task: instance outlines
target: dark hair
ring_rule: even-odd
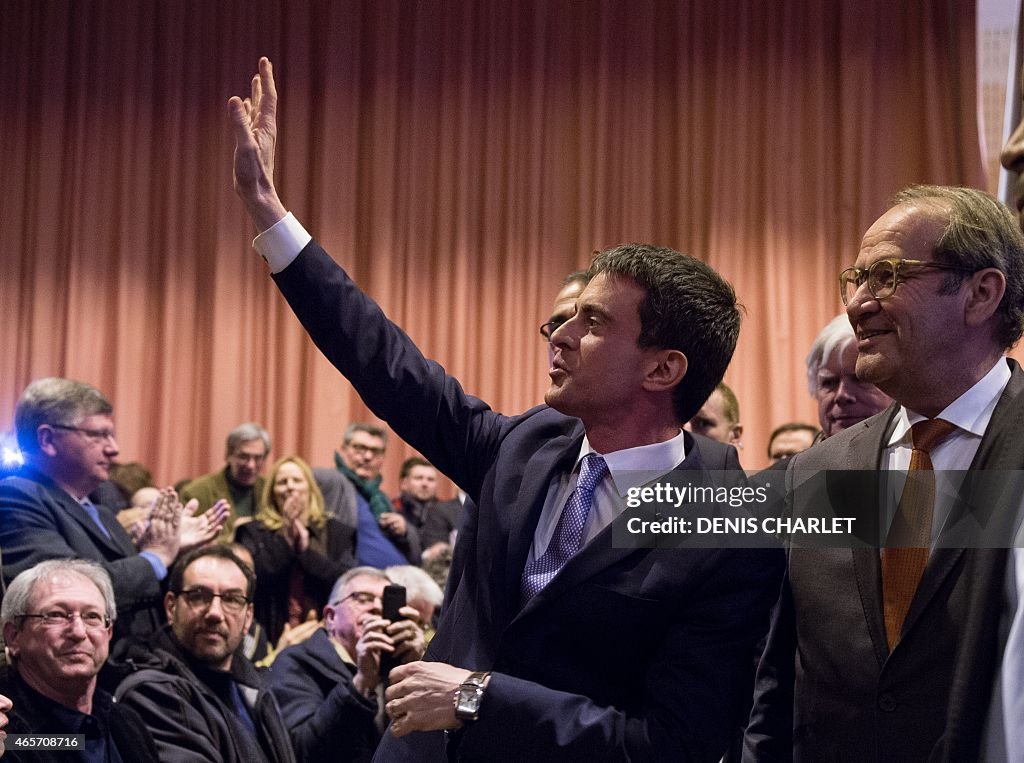
[[[140,489],[153,486],[152,474],[145,465],[139,462],[131,462],[127,463],[112,463],[109,470],[109,479],[130,504],[133,495]]]
[[[568,274],[562,281],[562,286],[564,287],[577,282],[586,285],[588,284],[591,276],[589,270],[577,270]],[[595,251],[594,254],[598,254],[600,252]]]
[[[771,433],[768,439],[767,452],[768,457],[771,458],[771,446],[774,440],[778,436],[785,433],[792,432],[806,431],[812,434],[815,439],[821,432],[819,428],[813,425],[801,422],[789,422],[776,427]]]
[[[1011,211],[994,197],[983,191],[963,187],[916,185],[901,190],[892,200],[892,206],[918,202],[932,203],[947,220],[946,227],[932,251],[936,262],[959,265],[977,271],[986,268],[997,268],[1006,279],[1006,289],[995,315],[994,339],[1004,348],[1013,347],[1024,330],[1024,235]],[[939,294],[954,294],[969,276],[969,272],[946,272],[939,288]]]
[[[740,311],[733,288],[707,264],[671,249],[633,243],[602,251],[595,258],[589,271],[590,279],[603,272],[631,279],[644,289],[645,295],[639,306],[641,328],[638,344],[642,347],[679,350],[686,356],[688,363],[686,374],[674,391],[673,404],[678,422],[686,422],[696,413],[722,378],[734,352],[740,328]]]
[[[410,457],[403,462],[400,468],[399,478],[404,479],[409,476],[413,468],[420,466],[424,466],[434,468],[430,462],[420,457]]]
[[[380,426],[364,423],[350,423],[343,434],[343,445],[350,445],[353,435],[358,432],[363,432],[373,437],[381,439],[384,447],[387,447],[388,434],[387,430]]]
[[[246,597],[252,601],[256,584],[256,575],[252,568],[238,556],[228,544],[217,544],[193,549],[178,558],[172,567],[168,579],[168,589],[177,596],[182,590],[185,571],[193,563],[202,558],[211,557],[229,560],[238,566],[246,578],[247,584]]]

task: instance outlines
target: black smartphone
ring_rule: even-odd
[[[382,616],[392,622],[405,618],[399,611],[406,603],[406,587],[399,585],[390,584],[385,587],[382,594]],[[393,655],[386,653],[381,653],[380,660],[380,677],[386,679],[391,670],[399,664],[397,660]]]
[[[406,588],[400,585],[390,584],[384,587],[382,595],[382,616],[387,619],[393,622],[404,617],[399,613],[400,608],[406,605]]]

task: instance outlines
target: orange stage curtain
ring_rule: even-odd
[[[0,6],[0,429],[10,430],[16,398],[32,378],[61,374],[96,384],[115,404],[123,460],[142,460],[166,483],[222,465],[224,436],[239,421],[258,420],[275,436],[275,455],[295,453],[326,466],[347,422],[369,416],[351,389],[308,342],[249,245],[253,232],[233,191],[226,98],[246,91],[259,54],[273,58],[282,95],[278,185],[285,203],[424,349],[497,409],[517,413],[543,399],[547,354],[537,331],[564,274],[586,264],[593,249],[635,239],[668,245],[707,260],[733,282],[748,311],[738,353],[726,379],[738,392],[746,431],[745,465],[762,466],[767,432],[778,422],[816,417],[804,383],[803,358],[818,329],[840,309],[835,275],[855,258],[860,236],[896,189],[912,181],[984,186],[976,124],[974,3],[936,0],[784,0],[714,3],[697,0],[534,0],[196,1],[5,0]],[[404,446],[389,452],[385,488],[394,491]]]

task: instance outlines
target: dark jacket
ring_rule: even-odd
[[[256,588],[254,603],[254,617],[266,629],[268,641],[272,644],[276,643],[288,621],[289,587],[293,568],[298,568],[302,573],[303,589],[309,605],[318,615],[327,603],[331,589],[339,576],[355,565],[354,548],[354,529],[347,527],[332,517],[328,517],[322,531],[310,526],[310,535],[325,534],[326,555],[309,548],[298,555],[281,534],[268,529],[258,521],[237,526],[235,539],[251,551],[253,557],[258,584]]]
[[[126,660],[110,668],[120,679],[115,694],[117,701],[137,711],[152,732],[162,762],[222,761],[226,763],[292,763],[295,758],[276,703],[272,695],[263,688],[261,679],[254,666],[237,651],[233,658],[230,675],[250,709],[257,735],[255,739],[247,732],[235,713],[200,676],[213,672],[191,661],[169,630],[163,630],[157,634],[149,645],[135,644],[128,650]]]
[[[310,763],[317,761],[370,761],[380,737],[374,722],[377,706],[376,700],[365,698],[351,687],[356,667],[343,662],[324,629],[320,629],[306,642],[286,648],[276,658],[267,676],[268,687],[277,699],[298,759]]]
[[[92,718],[96,721],[96,732],[107,735],[107,741],[115,746],[123,763],[155,763],[159,760],[152,736],[141,718],[132,709],[113,702],[110,694],[98,688],[94,693]],[[12,700],[13,704],[8,726],[4,730],[9,734],[30,734],[95,733],[82,729],[69,729],[64,727],[46,699],[26,685],[12,666],[0,671],[0,693]],[[36,748],[22,752],[8,742],[4,763],[65,763],[74,753]]]
[[[886,472],[882,460],[897,404],[887,410],[833,436],[790,460],[786,486],[800,485],[792,511],[828,504],[837,515],[854,517],[868,529],[857,534],[870,542],[858,548],[791,548],[785,582],[758,671],[754,706],[746,733],[744,761],[976,761],[983,746],[985,722],[999,663],[999,628],[1008,550],[975,543],[958,547],[937,541],[908,611],[899,642],[890,650],[885,631],[877,521]],[[1007,477],[1019,469],[1024,452],[1019,433],[1024,422],[1024,372],[1011,360],[1011,378],[994,410],[971,466],[971,475],[997,475],[959,492],[945,526],[955,528],[957,511],[965,510],[971,526],[985,528],[1016,519],[1020,496],[1019,482]],[[994,537],[1012,538],[1011,529]]]
[[[451,533],[460,527],[463,510],[462,504],[457,498],[447,501],[440,501],[433,499],[422,501],[407,493],[402,493],[393,503],[398,511],[404,515],[408,522],[414,525],[419,533],[420,543],[424,551],[436,543],[450,543]]]
[[[81,558],[100,563],[112,579],[118,614],[113,634],[118,642],[124,637],[147,638],[159,628],[164,621],[162,605],[163,589],[149,561],[139,554],[112,511],[101,505],[96,506],[107,537],[74,498],[41,473],[26,466],[17,475],[0,480],[0,547],[3,551],[3,575],[8,582],[21,572],[44,560],[58,558]]]
[[[466,491],[478,507],[459,532],[459,578],[427,657],[471,670],[494,670],[477,721],[464,727],[458,752],[464,759],[567,760],[720,760],[750,693],[750,653],[766,628],[771,607],[778,593],[785,557],[779,551],[731,548],[638,548],[612,542],[625,517],[604,529],[564,566],[547,587],[523,606],[520,594],[521,577],[550,484],[572,470],[584,436],[582,422],[542,406],[510,419],[493,412],[483,401],[469,396],[441,366],[424,358],[405,333],[391,323],[313,241],[274,279],[318,347],[355,387],[370,410],[389,424],[393,431]],[[441,733],[413,733],[398,739],[386,733],[376,754],[379,761],[447,760]],[[677,470],[696,475],[740,466],[734,448],[699,441],[686,434],[687,454]]]

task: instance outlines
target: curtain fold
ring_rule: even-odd
[[[855,259],[861,235],[900,186],[913,182],[985,185],[975,118],[974,3],[864,0],[706,3],[695,0],[502,1],[408,0],[168,2],[9,0],[0,5],[0,178],[0,431],[11,429],[16,398],[31,378],[60,374],[94,383],[114,402],[123,460],[145,461],[164,484],[222,465],[224,437],[239,422],[256,419],[272,432],[276,455],[295,453],[326,466],[347,422],[370,416],[354,393],[308,342],[249,245],[253,233],[232,190],[227,97],[245,93],[259,55],[271,56],[282,94],[277,185],[287,206],[424,350],[497,409],[514,414],[542,401],[548,356],[537,331],[565,274],[588,263],[592,250],[631,240],[667,245],[706,260],[734,284],[747,311],[738,352],[725,380],[738,392],[746,435],[745,466],[763,466],[766,435],[778,422],[815,419],[802,361],[817,331],[841,308],[835,276]],[[398,445],[388,454],[386,487],[397,489],[397,465],[410,451]]]

